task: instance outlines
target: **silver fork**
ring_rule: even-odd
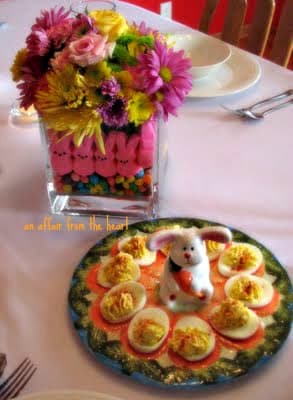
[[[292,103],[292,98],[286,102],[281,103],[274,106],[262,112],[258,112],[252,111],[257,108],[289,97],[293,95],[293,88],[284,92],[269,98],[260,101],[250,106],[245,108],[235,109],[231,109],[224,105],[221,105],[224,109],[237,115],[243,117],[254,119],[262,119],[266,115],[270,113],[286,106]]]
[[[15,398],[26,385],[29,381],[37,369],[31,361],[27,358],[25,358],[0,386],[0,400],[6,400],[10,399]]]

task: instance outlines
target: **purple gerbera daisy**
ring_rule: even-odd
[[[113,78],[106,80],[101,84],[101,93],[106,96],[107,95],[112,97],[113,96],[117,95],[117,94],[120,90],[120,86],[116,79],[113,76]]]
[[[110,100],[99,107],[98,110],[105,124],[112,127],[119,128],[127,124],[128,122],[128,114],[126,109],[127,105],[127,100],[121,97],[115,97]]]
[[[184,57],[184,51],[175,51],[171,48],[168,48],[166,44],[156,40],[154,49],[147,53],[139,55],[139,62],[138,66],[134,68],[133,72],[139,89],[144,91],[150,95],[155,95],[157,102],[161,105],[157,108],[162,108],[164,112],[164,117],[167,118],[168,113],[176,115],[175,111],[181,104],[186,95],[192,87],[192,79],[191,75],[188,71],[191,67],[191,59]]]

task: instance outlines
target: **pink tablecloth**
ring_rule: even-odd
[[[41,8],[55,5],[55,1],[43,0],[36,2],[32,0],[20,1],[11,0],[0,2],[0,19],[9,23],[0,30],[1,53],[0,62],[0,216],[1,220],[0,241],[1,256],[0,279],[0,351],[6,351],[8,358],[7,374],[27,354],[38,366],[38,371],[24,391],[28,393],[41,390],[73,388],[101,391],[127,399],[157,399],[194,398],[194,393],[165,392],[149,387],[144,387],[112,372],[102,365],[95,362],[81,346],[72,329],[67,310],[67,293],[72,272],[82,256],[97,239],[107,233],[81,232],[24,232],[24,225],[28,223],[39,224],[48,213],[48,203],[45,191],[43,159],[37,127],[25,129],[16,128],[8,124],[7,117],[11,104],[17,95],[8,70],[16,50],[22,46],[31,24]],[[250,234],[270,248],[285,266],[291,277],[293,272],[293,187],[292,182],[293,160],[292,108],[285,108],[258,123],[245,122],[226,113],[219,106],[220,101],[237,107],[288,89],[293,81],[291,72],[264,60],[259,60],[262,70],[261,81],[248,91],[225,99],[188,100],[177,117],[169,121],[169,161],[162,210],[162,216],[195,216],[218,221],[238,228]],[[213,399],[272,399],[285,400],[291,398],[293,392],[292,369],[293,353],[291,339],[267,367],[246,379],[227,386],[218,386],[198,395]],[[118,2],[118,9],[131,19],[142,20],[155,27],[169,32],[189,30],[183,26],[122,2]],[[54,216],[52,220],[64,222],[64,217]]]

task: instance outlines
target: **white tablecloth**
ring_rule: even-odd
[[[39,224],[48,213],[48,202],[45,190],[44,163],[37,127],[17,128],[9,125],[7,117],[11,106],[18,94],[10,78],[9,67],[17,50],[21,47],[32,23],[40,9],[55,5],[55,0],[24,1],[6,0],[0,2],[0,20],[8,23],[0,29],[0,219],[0,350],[7,353],[9,365],[6,370],[7,375],[26,354],[38,365],[38,371],[24,391],[29,392],[52,389],[84,389],[105,392],[127,399],[157,399],[194,398],[195,392],[166,392],[149,387],[145,387],[113,372],[102,365],[95,362],[81,346],[71,326],[67,310],[67,293],[72,272],[82,256],[105,232],[25,232],[23,228],[26,223]],[[293,276],[293,186],[292,182],[293,160],[292,107],[285,108],[258,123],[245,122],[228,114],[219,107],[221,101],[236,107],[280,92],[292,86],[293,73],[265,60],[259,60],[262,70],[261,81],[247,92],[224,99],[188,100],[180,111],[177,119],[171,118],[169,124],[169,160],[162,212],[162,216],[192,216],[218,221],[245,231],[271,249]],[[278,355],[264,368],[250,377],[225,386],[217,386],[199,394],[211,399],[274,399],[283,400],[291,398],[293,391],[292,371],[293,349],[290,338]],[[143,20],[155,27],[169,32],[189,30],[188,28],[141,9],[118,1],[118,9],[130,19]],[[64,221],[64,217],[53,216],[53,222]]]

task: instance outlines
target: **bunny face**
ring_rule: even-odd
[[[154,127],[155,122],[153,121],[148,121],[142,125],[140,136],[140,140],[137,159],[139,164],[144,168],[148,168],[152,167],[153,163],[155,143],[155,125]]]
[[[164,247],[166,244],[171,243],[170,258],[177,264],[182,267],[194,266],[202,262],[206,257],[206,249],[204,240],[212,240],[223,243],[229,242],[231,239],[231,233],[228,228],[220,227],[208,227],[200,229],[194,228],[176,230],[164,230],[153,233],[147,240],[147,247],[153,251]]]
[[[122,132],[118,132],[116,136],[117,150],[116,156],[117,162],[117,171],[121,176],[130,177],[135,175],[141,170],[141,166],[138,164],[136,159],[137,155],[137,147],[139,143],[140,139],[138,135],[133,135],[128,140],[126,133]]]
[[[105,148],[105,155],[97,148],[95,155],[95,172],[104,177],[110,177],[116,175],[117,171],[117,163],[115,159],[115,155],[114,151],[116,146],[116,132],[112,130],[107,136],[103,135],[103,137]]]
[[[206,249],[205,244],[200,237],[196,236],[192,231],[187,230],[179,235],[173,243],[171,247],[170,254],[171,259],[178,265],[182,267],[191,267],[202,262],[206,255]]]
[[[81,176],[84,176],[91,175],[94,171],[93,146],[93,139],[91,138],[86,138],[83,142],[79,147],[75,147],[73,151],[74,158],[73,163],[73,169],[75,173]]]
[[[71,137],[66,137],[60,141],[58,141],[58,138],[54,137],[50,145],[50,155],[51,165],[54,172],[61,176],[67,174],[71,172],[73,167],[72,157],[71,144]]]

